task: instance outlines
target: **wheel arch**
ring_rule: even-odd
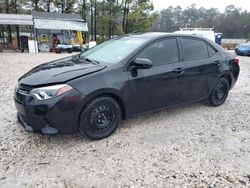
[[[231,77],[230,73],[226,73],[228,72],[224,73],[218,78],[226,78],[228,80],[229,84],[229,88],[231,88],[233,80],[232,75]]]
[[[222,74],[217,77],[217,78],[211,86],[209,90],[208,96],[208,98],[211,93],[217,82],[220,78],[224,78],[228,80],[229,84],[229,86],[230,90],[233,85],[233,76],[229,73],[231,72],[223,72]]]

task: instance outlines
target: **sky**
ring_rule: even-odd
[[[188,6],[195,3],[196,4],[198,8],[202,6],[207,9],[210,8],[218,8],[220,12],[224,12],[226,6],[233,4],[236,7],[242,8],[243,10],[247,9],[246,10],[250,11],[250,1],[248,0],[218,0],[216,1],[210,0],[171,0],[152,0],[152,1],[154,5],[154,9],[155,11],[159,11],[168,7],[169,6],[175,6],[179,5],[184,9]]]

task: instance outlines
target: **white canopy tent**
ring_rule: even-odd
[[[82,19],[80,15],[76,14],[72,14],[45,12],[32,12],[32,14],[34,21],[34,25],[35,29],[40,29],[59,30],[71,30],[87,32],[88,31],[88,27],[86,22]]]
[[[32,15],[18,14],[0,14],[0,25],[33,25]]]
[[[64,17],[61,18],[59,13],[50,13],[43,12],[42,15],[44,16],[38,16],[42,14],[39,11],[39,14],[35,13],[32,14],[34,15],[16,14],[0,14],[0,25],[32,25],[34,24],[35,29],[40,29],[61,30],[69,30],[82,31],[86,32],[88,31],[88,27],[86,22],[79,17],[78,16],[76,20],[76,15],[72,18],[71,14],[68,18],[64,16]],[[55,15],[56,14],[56,16],[52,16],[50,15]]]
[[[52,30],[50,31],[56,30],[54,31],[63,30],[69,30],[87,32],[88,30],[88,26],[86,22],[82,19],[80,15],[76,14],[55,13],[49,12],[32,12],[32,15],[18,14],[0,14],[0,25],[11,25],[24,26],[26,25],[33,26],[34,31],[35,41],[37,41],[37,31],[42,30]]]
[[[32,14],[34,25],[34,31],[36,39],[37,42],[38,40],[39,50],[41,51],[45,51],[52,48],[52,43],[48,41],[52,41],[52,35],[56,35],[59,40],[61,44],[68,45],[70,44],[70,39],[72,42],[72,39],[75,38],[75,30],[76,31],[88,32],[88,26],[87,24],[82,18],[79,14],[68,14],[64,13],[48,12],[43,12],[33,11]],[[43,37],[47,39],[45,43],[42,39]]]
[[[34,19],[34,25],[36,29],[42,29],[59,30],[69,30],[84,31],[84,32],[88,31],[87,23],[86,23],[82,21],[68,20],[64,20],[46,19]]]

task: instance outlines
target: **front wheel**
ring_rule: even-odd
[[[230,87],[229,89],[229,83],[227,79],[225,78],[220,78],[217,82],[210,95],[208,101],[209,99],[209,104],[212,106],[218,106],[222,105],[225,101],[228,95]]]
[[[82,112],[80,118],[79,129],[80,127],[80,132],[89,138],[89,139],[96,140],[102,139],[107,137],[113,133],[117,128],[121,119],[121,110],[115,99],[109,97],[103,96],[105,97],[100,97],[95,99],[88,104],[86,106]]]

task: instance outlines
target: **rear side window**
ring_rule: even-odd
[[[179,59],[177,42],[175,38],[171,38],[173,39],[164,39],[153,44],[147,47],[140,53],[138,57],[141,58],[147,58],[151,60],[153,64],[154,65],[158,65],[172,63],[177,62]]]
[[[182,38],[181,40],[183,55],[184,59],[187,60],[197,59],[209,57],[208,56],[207,44],[201,40],[199,40],[188,38]]]
[[[217,52],[211,45],[207,44],[209,56],[211,57],[212,56]]]

